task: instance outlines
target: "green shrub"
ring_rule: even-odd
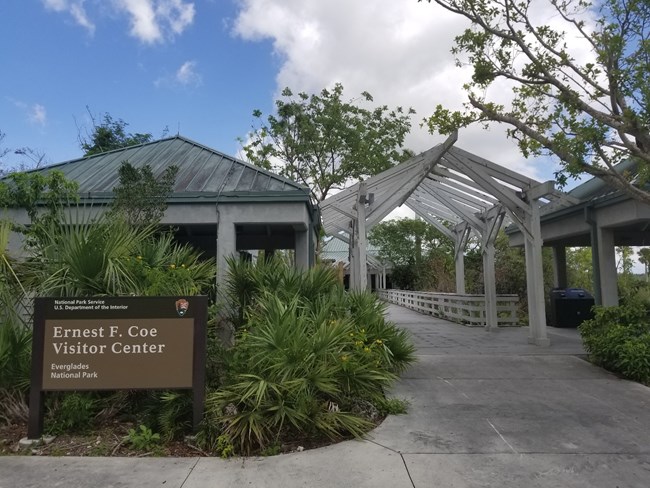
[[[224,459],[234,456],[234,447],[230,439],[227,435],[219,435],[217,439],[215,450],[220,457]]]
[[[10,323],[0,324],[0,423],[10,423],[27,419],[28,409],[27,399],[30,385],[31,365],[31,355],[32,335],[31,330],[21,325],[14,325]]]
[[[405,414],[408,409],[409,403],[407,400],[398,398],[386,398],[379,402],[378,403],[377,408],[382,415],[396,415]]]
[[[143,408],[146,422],[160,433],[163,440],[168,441],[180,438],[186,433],[190,431],[192,423],[192,397],[189,391],[154,391],[149,395]]]
[[[650,331],[639,336],[624,342],[618,347],[619,360],[617,366],[620,372],[626,377],[630,379],[648,384],[650,384]]]
[[[4,424],[8,425],[21,422],[27,422],[29,415],[29,409],[26,395],[16,390],[0,389],[0,425]]]
[[[280,445],[276,443],[269,446],[262,450],[260,453],[261,456],[268,457],[277,455],[281,453],[281,447]]]
[[[188,244],[179,244],[174,241],[174,236],[170,233],[143,239],[135,248],[133,255],[126,257],[127,265],[134,278],[135,284],[139,294],[150,296],[183,295],[191,295],[208,294],[214,285],[215,279],[215,264],[213,259],[201,259],[201,253],[195,250]]]
[[[40,225],[38,234],[30,249],[32,256],[26,263],[26,281],[37,293],[53,296],[138,295],[187,295],[206,294],[213,288],[215,271],[214,260],[200,260],[200,254],[190,246],[177,244],[170,234],[157,235],[155,226],[134,227],[115,216],[110,218],[105,215],[93,221],[79,217],[80,223],[70,216],[65,222],[48,222]]]
[[[48,432],[52,434],[60,434],[73,432],[84,433],[88,432],[92,426],[96,416],[101,409],[101,402],[97,396],[93,393],[88,393],[66,392],[51,397],[50,409],[50,419]]]
[[[631,301],[627,305],[616,307],[596,307],[594,319],[583,322],[579,329],[582,336],[585,348],[594,362],[613,372],[618,373],[629,379],[645,383],[650,383],[650,320],[645,306],[639,302]]]
[[[157,447],[160,442],[160,436],[158,433],[154,433],[150,428],[144,425],[140,425],[138,429],[130,429],[125,440],[134,449],[140,451],[149,451]]]
[[[27,394],[30,386],[32,333],[30,329],[21,325],[14,325],[10,323],[0,324],[0,390],[17,391],[21,393]]]
[[[232,446],[232,444],[225,434],[222,433],[222,428],[218,421],[215,421],[214,416],[207,410],[201,423],[200,428],[195,437],[195,442],[198,447],[203,450],[210,453],[215,453],[218,455],[222,455],[224,445],[226,444]],[[228,450],[228,454],[233,453],[234,455],[234,446],[232,449]]]
[[[286,305],[271,293],[258,300],[257,308],[249,317],[249,327],[241,335],[236,346],[235,359],[231,364],[236,369],[232,374],[232,382],[208,396],[207,406],[230,438],[237,441],[242,452],[250,452],[251,448],[264,448],[275,441],[286,429],[302,433],[320,434],[335,438],[346,434],[361,435],[368,426],[362,420],[331,408],[337,397],[361,382],[367,391],[374,389],[377,395],[381,392],[380,386],[389,384],[394,375],[364,365],[358,365],[353,361],[350,335],[354,329],[349,321],[314,323],[306,309],[295,299]]]
[[[231,320],[237,329],[245,323],[245,313],[253,308],[258,297],[265,291],[274,292],[280,299],[289,300],[296,296],[311,304],[335,288],[340,288],[336,271],[332,268],[322,266],[318,266],[305,271],[294,268],[283,257],[276,257],[269,259],[260,259],[254,263],[238,259],[228,259],[228,270],[226,286],[226,291],[231,307]]]
[[[268,451],[285,437],[304,437],[337,439],[347,436],[362,436],[374,423],[357,408],[360,404],[380,404],[384,399],[384,391],[414,359],[414,349],[406,334],[384,319],[384,307],[369,293],[348,294],[339,284],[335,270],[317,267],[305,272],[297,271],[279,259],[254,264],[231,261],[228,290],[235,304],[234,318],[239,321],[236,345],[224,355],[226,371],[222,388],[207,395],[205,422],[199,439],[213,446],[216,432],[226,435],[241,453]]]
[[[27,411],[27,399],[30,383],[31,350],[32,334],[31,330],[27,325],[26,313],[27,294],[19,277],[20,271],[16,269],[11,258],[7,252],[9,238],[12,227],[10,222],[1,219],[0,224],[0,422],[7,423],[25,419]]]
[[[72,216],[65,222],[49,222],[39,225],[37,237],[31,247],[32,256],[27,262],[27,271],[26,280],[37,293],[53,296],[125,295],[138,292],[132,273],[128,268],[126,259],[135,253],[138,243],[150,237],[154,233],[154,228],[136,228],[119,219],[110,219],[102,217],[95,221],[83,221],[79,224]]]

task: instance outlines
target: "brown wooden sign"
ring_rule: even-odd
[[[205,343],[205,327],[207,312],[207,296],[185,297],[106,297],[84,298],[36,298],[35,309],[30,408],[29,438],[40,437],[42,429],[42,399],[43,391],[139,389],[194,389],[195,428],[202,417],[204,394]]]

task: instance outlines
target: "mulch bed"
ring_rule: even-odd
[[[208,456],[209,454],[188,443],[181,441],[162,442],[149,452],[138,451],[131,448],[125,441],[129,429],[135,427],[131,424],[125,423],[116,423],[102,427],[94,432],[83,435],[79,434],[72,435],[66,434],[56,436],[52,443],[31,447],[27,449],[20,449],[19,440],[27,436],[27,423],[0,426],[0,455],[91,456],[111,456],[134,457],[156,456],[185,457]]]
[[[205,452],[190,442],[180,441],[162,442],[149,452],[132,449],[125,441],[129,429],[136,427],[130,423],[114,422],[85,435],[78,434],[72,435],[68,434],[58,435],[51,443],[23,449],[19,446],[19,441],[27,436],[27,423],[0,425],[0,456],[17,455],[52,456],[148,457],[202,457],[215,455]],[[303,438],[290,441],[281,445],[273,454],[294,452],[326,446],[335,443],[326,439],[316,440]]]

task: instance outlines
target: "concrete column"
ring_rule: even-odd
[[[561,245],[556,245],[552,247],[553,253],[554,288],[565,288],[568,286],[567,273],[566,248]]]
[[[315,227],[311,222],[308,226],[308,230],[307,232],[308,236],[309,260],[309,267],[311,268],[315,266],[316,262],[316,258],[317,250],[316,248],[318,244],[318,237],[316,233]]]
[[[350,288],[356,290],[367,290],[367,274],[366,251],[366,211],[365,207],[366,195],[366,184],[362,181],[359,186],[358,195],[356,206],[356,219],[354,223],[353,236],[354,264],[351,262]],[[354,269],[354,281],[353,278],[352,269]]]
[[[236,252],[236,240],[235,227],[234,223],[230,220],[221,211],[218,225],[217,238],[217,293],[222,296],[222,291],[225,285],[226,279],[228,272],[227,258],[232,257]]]
[[[550,346],[550,341],[547,335],[545,308],[542,256],[542,241],[538,206],[536,200],[530,204],[531,214],[526,216],[525,224],[531,235],[525,235],[525,249],[527,284],[527,292],[529,312],[529,342],[541,346]]]
[[[464,254],[462,250],[456,250],[455,261],[455,267],[456,289],[456,293],[461,294],[465,294],[465,275],[464,258]]]
[[[295,265],[297,269],[306,270],[310,267],[310,252],[309,231],[307,230],[305,231],[295,231]]]
[[[363,291],[367,289],[368,285],[367,276],[367,260],[366,253],[367,247],[366,224],[366,217],[365,200],[366,198],[365,183],[361,181],[360,188],[359,197],[357,205],[357,225],[358,233],[356,241],[356,244],[358,248],[359,266],[359,278],[358,289]]]
[[[590,226],[590,237],[592,253],[593,285],[593,291],[595,303],[597,305],[602,305],[601,278],[599,258],[598,229],[593,208],[587,207],[585,210],[585,220]]]
[[[484,283],[485,305],[486,319],[485,328],[488,330],[496,329],[498,327],[496,282],[495,277],[495,250],[493,241],[485,245],[483,252],[483,267]]]
[[[617,283],[618,275],[616,265],[616,257],[614,241],[614,233],[612,230],[598,227],[596,232],[597,236],[597,267],[593,272],[599,272],[600,278],[600,287],[602,306],[618,306],[618,292]]]
[[[355,241],[356,232],[354,229],[357,225],[353,222],[353,229],[351,233],[349,243],[349,290],[355,289],[355,284],[357,280],[356,276],[358,275],[357,268],[358,257],[357,254],[357,248],[354,243]]]
[[[226,206],[217,206],[217,232],[216,255],[217,270],[216,285],[216,299],[218,306],[220,319],[223,319],[223,326],[218,329],[218,336],[222,343],[226,345],[233,345],[235,334],[234,328],[228,319],[235,312],[227,295],[226,286],[226,282],[228,274],[228,268],[227,259],[237,257],[235,224],[231,209]]]
[[[455,271],[456,289],[456,293],[461,294],[466,293],[466,288],[464,258],[464,252],[468,234],[466,229],[461,231],[455,230],[454,233]]]

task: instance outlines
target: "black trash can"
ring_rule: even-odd
[[[593,296],[586,290],[579,288],[556,288],[551,291],[550,300],[550,314],[549,325],[557,327],[569,327],[573,328],[577,327],[585,320],[593,318],[592,308],[595,303]]]

